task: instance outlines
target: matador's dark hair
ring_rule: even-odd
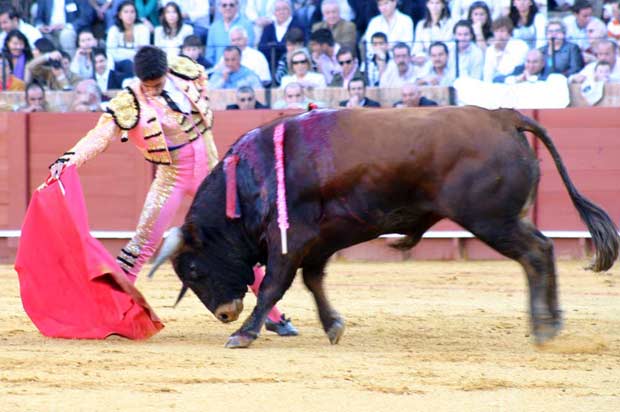
[[[134,70],[137,77],[141,80],[153,80],[164,76],[168,70],[167,56],[165,52],[157,47],[148,45],[140,48],[137,52],[134,58]]]

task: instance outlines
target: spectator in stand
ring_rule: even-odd
[[[304,33],[302,29],[293,26],[287,33],[285,37],[286,51],[278,61],[275,72],[274,79],[276,85],[281,85],[281,79],[289,73],[289,58],[292,52],[296,50],[304,48]]]
[[[509,3],[502,0],[487,0],[483,1],[475,0],[454,0],[450,8],[452,17],[456,19],[466,19],[470,18],[470,13],[473,5],[479,3],[483,3],[489,17],[489,22],[494,19],[506,14],[506,10]]]
[[[371,55],[370,53],[363,66],[363,70],[367,76],[369,85],[374,87],[379,86],[380,80],[384,73],[390,60],[389,47],[386,34],[378,32],[371,36]]]
[[[6,36],[3,44],[2,53],[3,59],[6,59],[10,73],[20,80],[25,80],[26,76],[26,70],[27,64],[34,58],[28,41],[24,34],[17,30],[11,30]]]
[[[52,52],[56,49],[53,43],[48,39],[43,37],[35,41],[34,48],[32,49],[33,57],[36,58],[46,53]]]
[[[535,0],[511,0],[509,16],[514,26],[513,33],[513,38],[525,41],[531,49],[537,47],[543,47],[546,41],[545,37],[547,20],[543,14],[539,12],[538,6]]]
[[[338,102],[340,107],[354,108],[363,107],[372,107],[376,108],[381,107],[380,103],[366,97],[366,85],[364,79],[361,77],[355,77],[347,84],[347,90],[349,95],[349,99]]]
[[[467,20],[459,20],[454,27],[454,39],[456,44],[456,48],[453,47],[455,59],[458,57],[458,74],[455,66],[455,78],[463,76],[479,80],[482,80],[482,70],[484,63],[484,54],[474,42],[474,31],[471,23]]]
[[[335,0],[339,10],[339,14],[344,21],[352,22],[356,17],[355,7],[359,7],[360,0]],[[310,21],[308,25],[309,28],[320,22],[324,21],[326,17],[322,7],[326,0],[311,0],[306,3],[314,3],[311,8],[313,9],[311,14]],[[372,17],[379,13],[375,3],[374,10],[370,17]]]
[[[105,50],[102,48],[94,48],[92,53],[94,61],[94,78],[101,92],[105,95],[110,90],[117,90],[122,88],[122,82],[130,76],[128,74],[116,71],[111,69],[109,63]]]
[[[236,26],[230,29],[230,39],[231,45],[237,46],[242,51],[241,64],[256,73],[264,86],[267,87],[271,84],[271,76],[268,63],[264,55],[256,49],[248,46],[249,38],[247,30],[241,26]],[[223,64],[221,60],[219,64]]]
[[[246,67],[241,65],[241,50],[236,46],[227,46],[224,50],[224,65],[220,68],[214,70],[209,79],[209,86],[213,89],[236,89],[242,86],[249,86],[255,89],[263,88],[262,84],[258,76],[252,71]]]
[[[239,26],[246,28],[252,45],[254,40],[253,33],[253,24],[239,12],[239,4],[238,0],[218,0],[221,17],[216,17],[209,31],[206,49],[206,59],[214,63],[219,61],[226,46],[230,45],[230,37],[229,32],[232,27]]]
[[[40,84],[47,86],[51,90],[72,90],[80,79],[70,71],[70,59],[67,53],[56,50],[34,58],[26,67],[26,75],[25,80],[27,84],[36,79]]]
[[[611,4],[611,11],[612,15],[607,25],[608,34],[609,38],[616,40],[616,42],[620,41],[620,0],[613,0]]]
[[[203,44],[206,43],[211,20],[210,11],[210,3],[213,3],[213,0],[178,0],[177,3],[180,8],[182,17],[185,23],[190,24],[193,28],[194,34],[198,36]]]
[[[418,79],[416,83],[420,85],[437,86],[442,86],[447,87],[452,86],[455,79],[454,71],[452,67],[448,64],[449,52],[447,45],[442,42],[435,42],[429,47],[430,63],[426,65],[425,71]]]
[[[44,88],[36,81],[27,84],[25,88],[25,104],[16,109],[17,112],[29,113],[36,112],[48,112],[48,105],[46,100]]]
[[[43,36],[41,32],[31,25],[22,20],[20,14],[14,6],[6,4],[0,5],[0,44],[4,44],[6,36],[11,30],[19,30],[27,38],[30,48],[34,47],[34,42]]]
[[[406,83],[415,82],[418,76],[418,72],[411,61],[410,49],[407,44],[402,42],[396,44],[393,49],[393,59],[388,63],[387,67],[380,80],[379,86],[382,88],[399,88]]]
[[[24,81],[14,76],[11,72],[6,59],[2,59],[0,62],[0,91],[21,91],[25,90],[26,85]],[[7,104],[0,103],[0,111],[12,111],[13,107]]]
[[[486,51],[490,40],[493,36],[492,29],[492,20],[489,8],[484,1],[475,1],[470,6],[467,19],[471,22],[473,28],[477,46],[484,52]]]
[[[133,2],[135,6],[137,14],[137,20],[146,26],[151,34],[155,27],[159,25],[159,0],[135,0]],[[127,0],[111,0],[111,5],[104,11],[106,26],[109,30],[115,23],[115,17],[121,4],[122,4]],[[109,2],[110,0],[94,0],[98,2]]]
[[[341,47],[338,52],[336,58],[342,70],[341,72],[334,75],[331,82],[327,85],[331,87],[343,87],[347,88],[350,81],[354,78],[358,78],[362,76],[360,72],[358,60],[355,56],[355,52],[351,49],[347,47]]]
[[[275,0],[247,0],[245,11],[245,16],[254,24],[254,38],[259,39],[261,38],[264,27],[273,23],[274,10]]]
[[[237,89],[235,97],[236,103],[227,105],[225,110],[243,110],[264,109],[268,109],[269,107],[261,103],[256,99],[254,89],[248,86],[242,86]]]
[[[300,84],[295,82],[291,82],[284,86],[284,93],[283,100],[276,101],[273,105],[273,109],[307,109],[309,103],[312,101],[305,96],[304,87]]]
[[[582,51],[582,55],[585,63],[586,64],[596,61],[596,52],[598,43],[602,40],[607,39],[607,30],[605,24],[601,21],[597,19],[592,19],[588,24],[586,30],[588,43],[588,47]]]
[[[545,81],[551,72],[546,66],[544,57],[542,53],[539,49],[531,49],[526,56],[525,64],[517,66],[513,71],[513,72],[506,76],[498,76],[494,79],[494,83],[498,83],[513,84],[525,82]]]
[[[283,76],[281,83],[281,87],[284,87],[288,84],[293,82],[298,83],[305,89],[325,88],[326,84],[324,76],[316,72],[311,70],[311,57],[307,50],[302,48],[294,51],[291,54],[289,69],[289,75]]]
[[[76,33],[85,28],[89,27],[94,17],[94,10],[87,1],[80,0],[38,0],[37,14],[34,20],[35,25],[43,35],[49,38],[53,41],[56,46],[72,55],[74,54],[76,46]]]
[[[589,43],[587,39],[587,33],[586,29],[590,20],[592,20],[593,9],[591,3],[586,0],[576,0],[572,8],[573,14],[565,17],[563,21],[567,29],[567,34],[566,36],[567,40],[578,45],[582,51],[589,47]]]
[[[547,25],[546,34],[548,40],[548,44],[540,49],[542,53],[547,67],[551,73],[560,73],[567,77],[579,71],[584,67],[584,63],[581,51],[577,45],[565,40],[566,28],[561,20],[555,19],[549,21]]]
[[[414,83],[404,83],[401,88],[401,100],[394,103],[393,107],[399,108],[418,107],[435,106],[439,106],[436,102],[425,97],[422,94],[419,87]]]
[[[483,72],[483,81],[492,82],[495,77],[499,75],[507,75],[513,72],[515,67],[525,62],[525,57],[529,49],[528,45],[520,39],[512,39],[512,32],[513,28],[512,21],[507,17],[501,17],[493,22],[493,28],[494,38],[492,43],[487,49],[485,55],[485,62]]]
[[[94,79],[85,79],[80,81],[76,84],[71,106],[69,109],[70,112],[97,112],[102,111],[101,102],[102,104],[102,94],[97,85]]]
[[[212,63],[205,59],[203,55],[204,47],[202,41],[199,36],[195,35],[190,35],[185,38],[181,47],[181,55],[188,57],[200,64],[206,69],[210,69],[213,65]]]
[[[374,17],[369,23],[363,39],[366,44],[370,44],[373,34],[378,32],[382,32],[387,36],[389,45],[392,46],[397,43],[401,42],[411,47],[414,39],[414,31],[412,19],[396,9],[396,0],[377,0],[377,4],[380,14]]]
[[[430,45],[438,41],[448,41],[452,39],[454,22],[450,17],[450,11],[445,0],[427,0],[425,18],[417,24],[415,32],[415,43],[412,51],[414,64],[421,66],[425,64],[428,59]]]
[[[285,43],[286,35],[291,28],[298,28],[305,34],[305,29],[296,17],[292,16],[291,3],[287,0],[276,0],[274,6],[274,11],[275,21],[264,27],[259,44],[258,48],[265,56],[272,67],[278,62],[281,57],[286,51],[286,47]]]
[[[170,58],[179,54],[181,46],[185,37],[193,34],[193,27],[188,24],[183,23],[180,7],[173,1],[169,1],[160,11],[160,25],[154,30],[154,45],[164,50]]]
[[[620,82],[620,64],[618,64],[618,45],[612,40],[606,39],[600,41],[597,45],[596,54],[597,60],[588,64],[578,73],[570,77],[570,81],[573,83],[582,83],[589,78],[593,78],[596,66],[600,62],[604,62],[609,64],[611,69],[609,76],[609,82]]]
[[[321,73],[325,78],[326,83],[329,84],[335,75],[341,73],[342,69],[338,63],[336,55],[340,48],[340,45],[336,44],[330,29],[319,29],[312,33],[310,37],[309,45],[312,55],[313,61],[316,67],[317,72]]]
[[[71,72],[82,78],[93,78],[93,62],[92,49],[97,46],[97,41],[93,33],[90,29],[83,29],[78,35],[78,48],[71,62],[70,67]]]
[[[107,55],[114,61],[116,69],[127,73],[133,73],[133,58],[139,47],[150,44],[150,33],[148,28],[137,20],[137,11],[133,1],[125,0],[119,5],[118,10],[115,16],[115,25],[108,30],[106,43]]]
[[[315,23],[312,27],[312,31],[314,32],[320,29],[329,29],[331,32],[336,43],[343,47],[347,47],[354,50],[357,43],[357,32],[355,24],[342,18],[340,12],[340,6],[338,0],[323,0],[321,4],[321,10],[323,18],[323,21]]]

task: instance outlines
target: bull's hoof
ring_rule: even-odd
[[[344,332],[345,328],[345,324],[343,320],[336,320],[328,330],[327,335],[331,344],[337,344],[342,336]]]
[[[225,346],[227,348],[235,349],[238,348],[246,348],[250,346],[252,342],[257,338],[252,336],[239,334],[240,335],[231,335],[228,340]]]
[[[552,323],[539,325],[534,332],[535,345],[542,345],[550,341],[556,337],[560,332],[562,328],[562,324],[561,320],[557,320]]]

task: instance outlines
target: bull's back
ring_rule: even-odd
[[[422,109],[346,110],[326,112],[320,118],[321,129],[317,133],[323,141],[321,155],[313,160],[316,164],[315,169],[321,171],[320,181],[325,193],[342,193],[351,188],[359,189],[359,184],[380,187],[406,188],[414,186],[437,191],[440,183],[461,163],[469,161],[472,166],[489,164],[500,152],[502,156],[519,156],[523,150],[523,142],[511,135],[517,132],[510,124],[510,117],[500,112],[471,107],[464,108]]]

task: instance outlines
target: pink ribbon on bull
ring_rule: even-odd
[[[237,211],[237,199],[236,176],[236,168],[239,161],[239,155],[233,154],[224,159],[224,168],[226,180],[226,216],[231,219],[237,218],[241,217]]]
[[[287,254],[287,236],[286,232],[289,227],[286,198],[285,172],[284,167],[284,155],[283,151],[284,137],[284,123],[279,123],[274,130],[273,142],[274,140],[274,152],[276,161],[275,165],[277,181],[277,201],[278,225],[280,229],[281,239],[281,246],[282,254]]]

